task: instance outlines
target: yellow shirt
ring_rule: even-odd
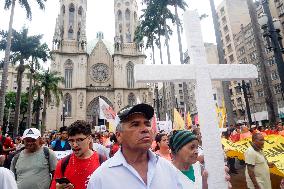
[[[271,189],[271,184],[269,168],[266,159],[261,151],[255,151],[253,147],[249,147],[245,153],[245,161],[247,164],[254,165],[254,172],[256,179],[257,182],[261,189]],[[249,189],[253,189],[255,188],[248,174],[247,167],[245,173],[246,177],[247,185]]]

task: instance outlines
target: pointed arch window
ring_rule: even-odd
[[[131,106],[135,105],[136,103],[136,99],[134,94],[132,93],[131,92],[128,96],[128,105]]]
[[[61,8],[61,11],[64,16],[65,13],[65,6],[64,4]]]
[[[80,6],[78,10],[78,15],[82,16],[83,14],[83,8]]]
[[[70,94],[68,92],[64,97],[64,111],[65,111],[64,113],[66,117],[71,117],[72,113],[72,98]]]
[[[72,60],[68,59],[65,63],[64,67],[65,69],[65,78],[64,76],[65,84],[65,88],[72,88],[72,82],[73,68],[73,64]]]
[[[72,2],[69,6],[69,26],[68,35],[68,39],[73,39],[73,34],[74,32],[72,27],[74,26],[74,22],[75,14],[74,16],[75,9],[74,5]]]
[[[126,9],[125,13],[125,17],[126,21],[130,21],[130,10],[128,9]]]
[[[134,12],[134,19],[135,23],[137,20],[137,14],[138,13]]]
[[[126,67],[127,73],[127,87],[130,88],[134,88],[134,64],[131,62],[129,62]]]
[[[118,10],[117,14],[118,20],[118,21],[122,21],[122,14],[121,10]]]

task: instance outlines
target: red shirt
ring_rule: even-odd
[[[56,168],[53,180],[50,189],[56,189],[56,183],[55,179],[65,177],[74,185],[75,189],[86,189],[88,183],[91,175],[100,165],[99,161],[99,157],[97,153],[94,152],[94,153],[90,158],[86,159],[78,159],[73,153],[71,156],[65,171],[64,176],[62,175],[61,170],[62,160],[59,161],[56,167]]]
[[[6,138],[3,145],[4,148],[2,149],[5,149],[14,148],[14,144],[11,138],[9,137],[4,137]],[[10,152],[6,152],[2,151],[4,152],[0,154],[1,155],[8,155],[9,153]],[[2,137],[4,136],[0,136],[0,140],[2,144]]]

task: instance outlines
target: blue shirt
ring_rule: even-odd
[[[92,175],[89,181],[87,189],[191,189],[191,187],[183,187],[181,182],[179,178],[180,171],[177,169],[167,160],[158,156],[149,150],[148,152],[149,156],[147,178],[147,184],[145,184],[143,180],[135,169],[130,165],[126,161],[120,149],[114,156],[102,164]]]

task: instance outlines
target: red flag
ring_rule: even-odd
[[[195,115],[194,119],[195,125],[198,124],[199,124],[199,122],[198,115]]]
[[[156,115],[155,113],[151,121],[151,126],[154,133],[157,133],[158,131],[157,126],[157,122]]]

